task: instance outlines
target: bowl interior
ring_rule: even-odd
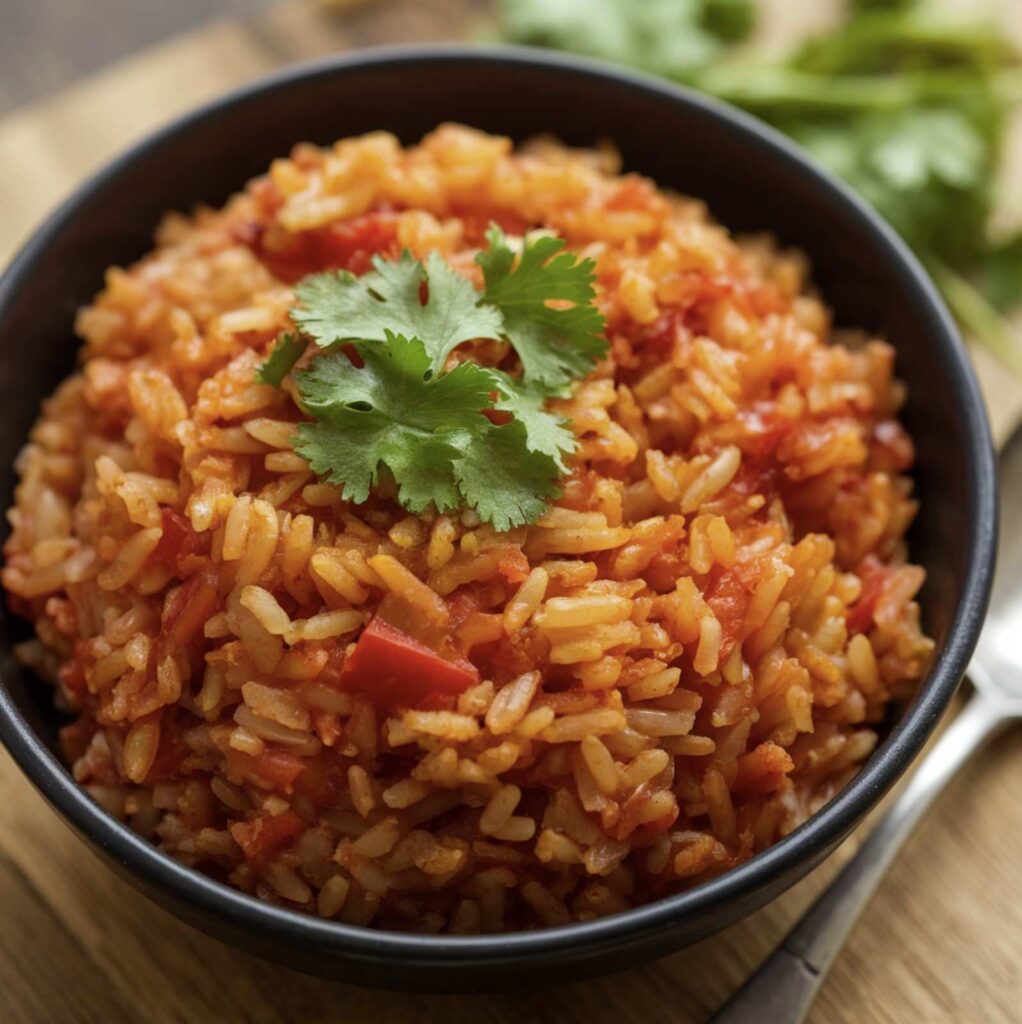
[[[976,522],[984,507],[993,531],[989,444],[973,382],[962,365],[956,337],[929,286],[888,231],[774,137],[733,112],[724,116],[711,102],[680,102],[676,93],[636,80],[603,76],[585,67],[541,58],[485,57],[445,52],[393,62],[364,60],[340,69],[324,65],[257,87],[169,129],[115,164],[47,224],[0,287],[0,499],[6,509],[12,502],[13,463],[42,400],[75,365],[74,312],[100,289],[105,266],[128,262],[147,251],[160,215],[168,209],[188,210],[197,202],[217,204],[300,140],[322,143],[366,131],[386,128],[410,143],[446,119],[523,139],[546,132],[578,146],[610,139],[620,150],[625,168],[706,201],[713,216],[734,232],[768,232],[811,255],[814,277],[839,324],[867,328],[887,337],[897,350],[897,373],[911,384],[903,419],[917,446],[916,486],[922,509],[911,535],[912,555],[929,572],[923,599],[926,626],[936,639],[943,676],[927,721],[930,725],[950,695],[979,627],[992,542]],[[28,633],[5,609],[0,614],[0,674],[10,696],[47,745],[53,745],[58,719],[51,709],[51,692],[15,665],[9,643]],[[855,813],[863,813],[895,775],[889,773]],[[969,594],[975,607],[961,611],[961,594]]]

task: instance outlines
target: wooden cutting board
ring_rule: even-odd
[[[315,980],[254,959],[202,935],[163,913],[102,866],[34,792],[4,752],[0,751],[0,1020],[6,1024],[150,1022],[154,1024],[372,1022],[380,1024],[529,1024],[547,1022],[694,1024],[705,1020],[778,940],[853,849],[854,837],[831,861],[773,905],[708,942],[644,968],[542,993],[460,997],[393,996]],[[811,1018],[812,1024],[976,1024],[1022,1020],[1022,796],[1022,734],[999,740],[956,780],[899,860],[826,983]],[[289,60],[377,42],[463,38],[471,34],[483,6],[470,0],[393,0],[389,3],[325,5],[293,0],[253,21],[219,21],[132,58],[42,104],[0,120],[0,265],[48,210],[89,172],[128,143],[179,112]],[[772,0],[764,5],[764,37],[775,46],[828,15],[829,0]],[[1022,411],[1022,390],[979,353],[978,359],[997,432],[1004,437]],[[1022,36],[1022,6],[1015,0],[986,0],[1008,28]],[[1022,174],[1021,131],[1013,142],[1008,174]]]

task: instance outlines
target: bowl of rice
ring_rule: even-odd
[[[360,54],[287,70],[186,116],[111,163],[49,218],[0,280],[3,499],[10,523],[4,546],[0,736],[34,786],[117,871],[172,913],[254,953],[321,975],[380,987],[464,991],[606,974],[699,941],[773,899],[825,858],[905,770],[932,730],[962,677],[985,611],[996,532],[995,473],[985,412],[959,336],[923,270],[872,211],[773,131],[721,104],[660,82],[573,59],[513,49],[421,48]]]

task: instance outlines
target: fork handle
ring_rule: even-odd
[[[996,700],[976,690],[958,715],[933,746],[896,800],[850,861],[775,950],[711,1020],[709,1024],[747,1024],[754,1019],[765,1024],[802,1024],[819,988],[844,942],[903,844],[933,800],[967,760],[1008,720]]]

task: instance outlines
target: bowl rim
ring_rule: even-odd
[[[750,115],[692,89],[598,61],[525,47],[457,44],[414,44],[371,48],[289,65],[200,105],[137,141],[86,179],[38,227],[0,276],[0,315],[23,284],[38,272],[48,249],[83,206],[146,155],[190,131],[197,124],[290,86],[368,68],[497,64],[532,68],[574,77],[582,84],[598,79],[619,89],[697,109],[702,115],[721,120],[768,158],[787,165],[791,173],[808,176],[865,222],[882,257],[895,266],[931,313],[928,329],[947,368],[964,425],[963,444],[968,460],[966,566],[964,583],[945,646],[904,715],[853,780],[795,831],[755,857],[696,887],[608,917],[544,929],[476,936],[422,935],[347,925],[266,903],[182,865],[114,819],[86,794],[26,722],[0,679],[0,739],[36,788],[89,841],[170,905],[182,904],[196,915],[213,914],[268,940],[295,942],[356,961],[390,960],[408,965],[490,965],[511,959],[532,961],[576,948],[606,948],[643,933],[663,932],[686,916],[718,910],[771,886],[795,863],[813,862],[843,838],[907,768],[932,731],[962,678],[981,626],[992,582],[998,515],[994,453],[983,401],[959,332],[930,279],[905,243],[873,209],[780,133]]]

